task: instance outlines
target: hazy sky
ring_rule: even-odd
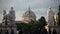
[[[46,19],[48,7],[51,6],[51,7],[56,14],[58,11],[58,7],[60,3],[60,0],[0,0],[0,23],[2,19],[2,14],[4,9],[5,10],[8,12],[10,10],[11,6],[13,6],[16,13],[16,20],[21,20],[22,18],[23,13],[29,8],[27,7],[30,7],[32,11],[36,14],[37,19],[38,19],[42,16],[44,16]]]

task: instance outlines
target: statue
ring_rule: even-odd
[[[4,33],[8,34],[12,34],[11,33],[13,29],[14,32],[12,33],[17,34],[17,32],[15,22],[15,10],[14,12],[13,7],[11,7],[11,9],[8,14],[6,14],[6,10],[3,11],[3,20],[2,27],[3,25],[2,29],[2,31],[3,29],[2,34],[6,34]],[[6,32],[7,32],[8,33],[6,33]],[[12,29],[12,30],[11,30],[11,29]]]

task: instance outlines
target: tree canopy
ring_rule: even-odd
[[[32,33],[32,32],[36,34],[37,33],[39,32],[40,34],[40,30],[43,29],[43,31],[47,31],[44,29],[46,27],[43,27],[47,25],[47,23],[44,17],[43,16],[39,19],[37,20],[39,21],[35,21],[31,20],[30,22],[26,23],[16,23],[17,27],[17,30],[20,30],[26,33],[27,34],[28,33]]]
[[[57,10],[59,10],[57,14],[58,16],[58,24],[60,27],[60,6],[59,4],[59,9]]]
[[[43,16],[39,19],[37,20],[39,21],[35,21],[31,20],[30,22],[26,23],[16,23],[17,27],[18,31],[19,29],[25,31],[23,32],[30,31],[35,31],[39,29],[44,28],[45,25],[47,25],[47,23],[44,17]]]
[[[43,16],[37,21],[40,22],[40,26],[43,27],[47,25],[47,23],[44,17]]]

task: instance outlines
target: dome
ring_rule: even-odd
[[[29,7],[28,10],[22,15],[25,16],[35,16],[35,13],[32,11],[31,10]]]
[[[29,8],[28,9],[23,15],[23,17],[22,15],[24,22],[26,20],[27,21],[33,20],[34,22],[36,20],[36,16],[34,12],[30,10],[32,9]],[[26,18],[27,19],[25,19],[25,18]]]

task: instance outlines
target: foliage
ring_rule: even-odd
[[[38,21],[34,21],[32,20],[28,23],[16,23],[18,30],[20,30],[18,29],[25,31],[23,32],[30,31],[35,31],[39,29],[44,28],[45,24],[46,26],[46,21],[44,17],[42,16]]]
[[[60,25],[60,4],[59,6],[58,17],[58,25]]]
[[[43,16],[37,21],[40,22],[40,26],[43,27],[47,25],[47,23],[44,17]]]

